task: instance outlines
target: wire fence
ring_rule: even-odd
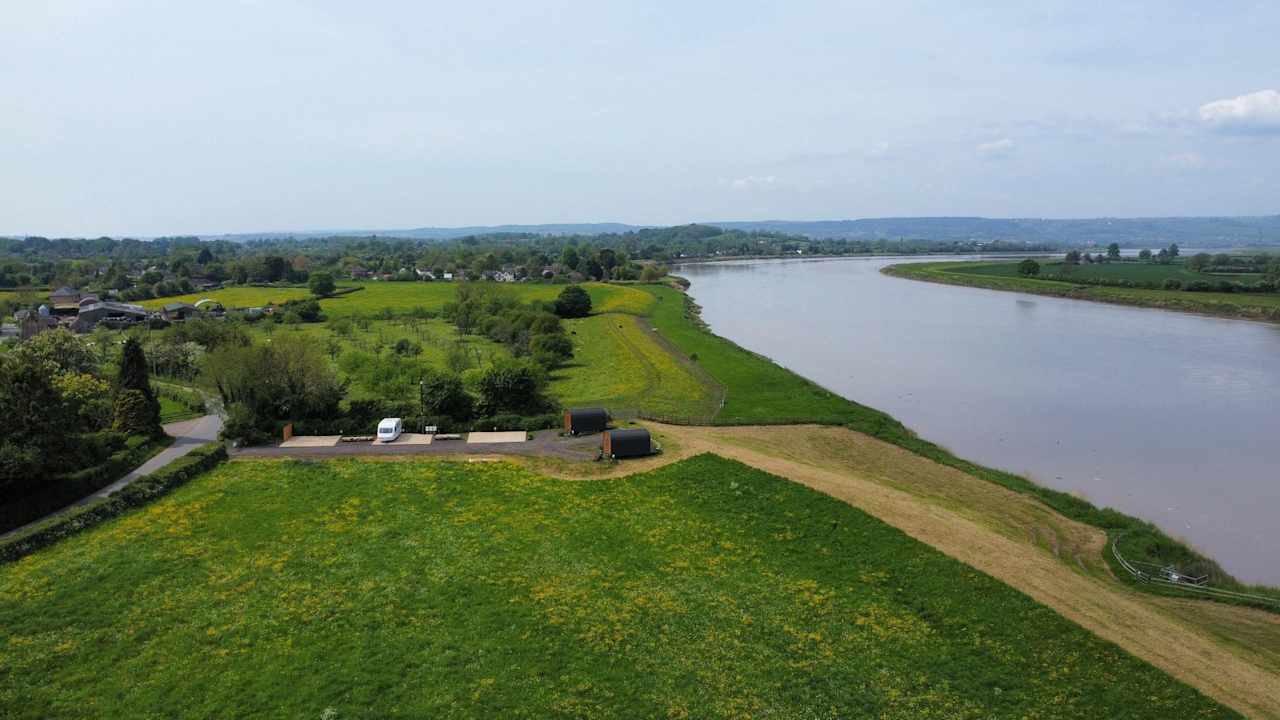
[[[1216,588],[1207,585],[1207,578],[1190,576],[1179,572],[1170,566],[1161,566],[1157,564],[1126,560],[1119,551],[1118,542],[1123,533],[1112,539],[1111,548],[1113,556],[1121,567],[1138,581],[1154,583],[1161,586],[1175,588],[1195,595],[1230,600],[1244,601],[1280,607],[1280,599],[1271,597]]]

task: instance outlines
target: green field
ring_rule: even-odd
[[[613,409],[644,409],[647,414],[711,419],[719,408],[720,387],[694,364],[682,360],[652,339],[639,324],[646,321],[622,314],[613,313],[565,322],[574,344],[574,357],[567,366],[554,372],[551,388],[565,406],[601,405]]]
[[[1231,717],[1236,715],[1017,592],[837,500],[733,462],[703,455],[653,472],[620,480],[580,482],[545,479],[507,464],[245,461],[226,464],[146,507],[0,568],[0,703],[7,717],[688,717]]]
[[[1184,282],[1229,279],[1245,282],[1251,282],[1260,278],[1259,274],[1240,274],[1218,275],[1192,271],[1183,263],[1165,264],[1137,262],[1118,262],[1099,264],[1081,264],[1069,267],[1063,261],[1041,261],[1041,276],[1057,276],[1065,272],[1070,278],[1085,281],[1108,280],[1124,280],[1162,283],[1170,278]],[[1023,277],[1018,271],[1018,262],[975,263],[961,271],[968,274],[1019,278]]]
[[[438,312],[455,296],[457,284],[440,282],[363,282],[341,284],[340,288],[362,288],[357,291],[322,300],[321,307],[329,317],[371,316],[388,311],[397,314],[403,314],[418,308]],[[174,302],[192,303],[205,298],[216,300],[228,308],[256,307],[311,297],[309,289],[298,287],[284,288],[237,286],[208,292],[142,301],[142,305],[149,308],[159,308]],[[583,283],[591,296],[595,312],[625,312],[642,315],[653,301],[642,291],[629,286],[598,283]],[[526,302],[536,300],[553,301],[566,285],[541,283],[513,283],[497,286]]]
[[[1029,293],[1180,311],[1280,322],[1280,293],[1248,293],[1192,292],[1172,290],[1097,286],[1046,278],[1029,278],[1018,275],[1014,263],[970,262],[954,262],[905,263],[886,267],[883,272],[897,277],[990,289]],[[1248,282],[1258,279],[1253,275],[1216,275],[1191,272],[1179,265],[1164,266],[1123,263],[1125,264],[1078,266],[1074,271],[1082,278],[1152,281],[1167,279],[1214,281],[1224,279]],[[1048,263],[1043,274],[1051,274],[1054,263]],[[1150,277],[1137,277],[1142,273],[1151,273]],[[1099,275],[1106,273],[1120,273],[1114,276]]]

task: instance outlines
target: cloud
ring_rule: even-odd
[[[1224,132],[1247,133],[1280,133],[1280,91],[1269,89],[1228,99],[1219,100],[1202,105],[1198,111],[1198,116],[1202,124],[1210,128]]]
[[[765,176],[749,175],[744,177],[738,178],[730,181],[729,186],[735,190],[742,190],[765,189],[772,188],[778,186],[781,181],[775,176],[771,175]]]
[[[976,149],[979,154],[987,158],[996,158],[1005,157],[1012,154],[1016,144],[1009,137],[996,140],[979,144]]]

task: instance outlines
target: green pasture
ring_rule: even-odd
[[[533,717],[1225,718],[1236,715],[1027,597],[838,500],[739,464],[705,454],[640,476],[604,481],[554,481],[510,465],[407,461],[239,461],[225,464],[150,505],[0,568],[0,708],[11,718],[150,717],[326,718]]]
[[[613,408],[642,409],[651,414],[684,417],[712,418],[718,409],[718,387],[705,372],[699,372],[697,366],[670,352],[656,341],[641,325],[646,319],[618,313],[611,313],[565,322],[574,346],[574,357],[569,364],[554,373],[551,388],[565,406],[603,406]]]

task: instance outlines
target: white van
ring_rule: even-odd
[[[403,432],[403,424],[401,418],[385,418],[379,422],[377,430],[377,438],[379,442],[386,443],[394,442]]]

